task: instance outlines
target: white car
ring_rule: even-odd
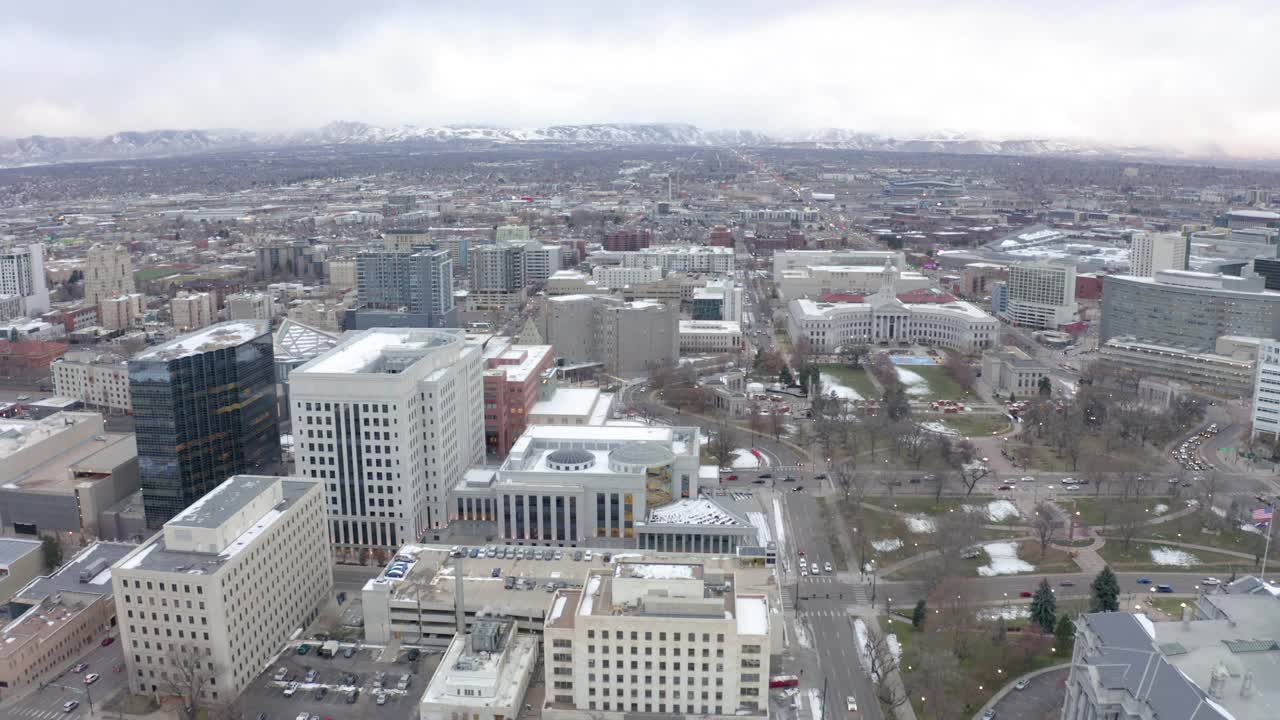
[[[1068,485],[1066,488],[1067,491],[1079,491],[1081,486],[1073,484],[1072,485]]]
[[[1029,681],[1025,678],[1024,678],[1017,681],[1014,686],[1016,690],[1024,690],[1028,687]]]
[[[384,692],[379,692],[375,697],[375,701],[377,705],[385,705],[387,701],[387,694]]]
[[[816,576],[821,575],[821,568],[815,563],[811,568],[811,575]]]
[[[1021,482],[1031,482],[1035,479],[1031,476],[1025,476],[1021,478],[1020,479]]]
[[[298,691],[299,683],[295,681],[290,683],[284,690],[283,693],[285,697],[291,697]]]
[[[823,571],[829,574],[833,572],[833,568],[831,562],[824,563]]]
[[[1220,580],[1214,577],[1204,577],[1201,582],[1202,585],[1211,586],[1217,586],[1221,584]]]

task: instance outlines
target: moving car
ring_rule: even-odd
[[[62,706],[64,713],[69,713],[73,711],[78,708],[79,704],[77,701],[72,700],[65,702]]]
[[[1014,686],[1016,690],[1023,690],[1027,688],[1029,684],[1028,679],[1022,678],[1017,681]]]
[[[1165,584],[1160,584],[1156,586],[1156,593],[1172,593],[1174,592],[1173,588],[1169,585]]]
[[[110,645],[115,642],[115,638],[108,636],[101,641],[101,645],[105,647]]]
[[[1201,584],[1208,586],[1216,586],[1220,585],[1221,581],[1214,577],[1206,577],[1202,579]]]
[[[1139,584],[1147,585],[1151,584],[1151,579],[1144,577],[1140,577],[1135,581]]]
[[[739,476],[736,474],[731,474],[726,477],[725,480],[730,481],[735,481],[739,479]]]
[[[88,669],[89,665],[85,662],[80,662],[73,666],[71,669],[72,672],[78,674]]]
[[[1024,598],[1028,598],[1033,597],[1033,593],[1030,591],[1024,591],[1019,592],[1019,597]]]
[[[767,473],[760,473],[758,476],[759,479],[772,479],[772,475],[773,474],[765,472]]]
[[[1015,489],[1013,486],[1006,484],[1000,485],[997,489],[1001,491],[1011,491]]]
[[[84,683],[88,685],[96,682],[100,679],[100,675],[96,673],[90,673],[84,677]]]

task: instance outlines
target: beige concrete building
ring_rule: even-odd
[[[736,354],[741,352],[744,347],[740,322],[712,320],[682,320],[678,322],[679,336],[679,350],[681,354]]]
[[[145,308],[145,296],[139,293],[132,293],[104,298],[98,301],[99,325],[106,330],[113,332],[137,326],[141,324]]]
[[[111,568],[131,691],[140,694],[173,694],[172,676],[174,664],[199,665],[201,688],[196,703],[218,703],[234,699],[272,659],[294,631],[312,621],[331,592],[333,579],[324,520],[323,486],[318,482],[296,478],[235,475],[167,522],[162,530]]]
[[[17,591],[43,572],[45,567],[40,541],[14,538],[0,538],[0,604],[6,604]]]
[[[135,293],[135,287],[132,264],[128,251],[124,246],[99,244],[92,247],[87,255],[83,270],[84,276],[84,298],[87,303],[96,304],[106,299]]]
[[[589,571],[584,588],[557,591],[547,614],[544,630],[544,664],[547,685],[543,716],[549,720],[592,718],[617,720],[640,713],[668,716],[737,717],[767,717],[771,638],[769,598],[739,593],[734,574],[709,572],[703,564],[622,562],[602,570]]]
[[[109,414],[128,414],[132,412],[127,363],[124,357],[111,353],[89,351],[69,352],[49,365],[55,393],[59,396],[78,399],[88,407]]]
[[[182,291],[170,301],[170,306],[173,326],[180,331],[194,330],[207,326],[213,322],[215,311],[213,296],[208,293],[190,293]]]
[[[357,281],[357,261],[353,258],[334,257],[326,260],[328,282],[331,287],[343,289],[355,288]]]
[[[675,363],[678,356],[679,331],[676,305],[647,300],[624,301],[612,296],[590,295],[566,295],[548,299],[544,306],[543,334],[547,342],[554,346],[558,357],[569,363],[600,362],[606,372],[625,377],[632,377],[646,373],[652,367]]]
[[[229,320],[273,320],[275,307],[272,296],[266,293],[253,293],[247,292],[230,295],[226,299],[226,305]]]
[[[1002,394],[1013,393],[1022,398],[1037,393],[1041,378],[1049,377],[1050,368],[1021,349],[1013,346],[1008,346],[985,355],[982,362],[983,370],[983,379],[993,391]]]
[[[1157,272],[1169,270],[1187,270],[1190,251],[1190,238],[1178,233],[1139,233],[1133,237],[1131,251],[1131,274],[1140,277],[1154,278]]]
[[[514,622],[490,620],[477,623],[470,633],[456,635],[449,645],[419,702],[419,717],[424,720],[515,720],[521,711],[537,658],[537,638],[531,634],[517,634]]]

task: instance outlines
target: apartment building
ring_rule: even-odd
[[[0,297],[9,296],[21,297],[22,312],[29,316],[34,316],[50,310],[50,297],[45,278],[43,246],[38,244],[11,246],[0,248]]]
[[[447,526],[447,491],[462,478],[467,467],[485,458],[483,390],[483,346],[469,342],[460,330],[398,329],[381,328],[357,333],[329,351],[291,371],[289,381],[297,474],[324,482],[330,540],[339,556],[356,555],[366,549],[395,547]]]
[[[271,321],[275,314],[274,302],[271,294],[246,292],[231,295],[226,298],[226,304],[228,319],[235,320],[262,320]]]
[[[97,304],[106,299],[136,293],[131,260],[127,249],[123,246],[99,244],[92,247],[87,254],[83,271],[84,300],[91,304]]]
[[[769,599],[765,596],[738,593],[735,575],[710,572],[701,564],[620,562],[610,568],[589,571],[584,588],[557,591],[545,620],[543,649],[547,686],[542,715],[550,720],[589,717],[618,720],[639,715],[722,717],[767,717],[771,649]]]
[[[85,406],[109,414],[127,414],[132,412],[127,361],[122,357],[112,353],[87,351],[70,351],[51,363],[49,367],[55,394],[61,397],[74,398],[83,402]]]
[[[645,229],[638,230],[617,230],[606,235],[602,241],[603,248],[607,251],[619,252],[628,251],[635,251],[649,247],[652,241],[652,231]]]
[[[97,308],[100,326],[109,332],[113,332],[139,326],[142,320],[145,309],[145,296],[139,293],[132,293],[101,299],[98,303]]]
[[[429,247],[415,247],[414,252],[363,252],[356,256],[357,274],[356,278],[358,315],[366,311],[385,311],[406,316],[410,324],[423,327],[454,327],[457,323],[454,295],[452,259],[447,251]],[[373,321],[382,322],[380,315],[372,313]],[[362,322],[358,326],[365,328],[373,326]]]
[[[173,327],[181,331],[187,331],[206,327],[213,322],[216,311],[213,296],[209,293],[190,293],[186,291],[181,291],[169,302]]]
[[[280,458],[273,347],[269,324],[264,321],[229,321],[179,337],[141,352],[129,361],[130,395],[134,413],[142,488],[148,526],[155,528],[236,473],[273,471]]]
[[[1006,283],[1008,292],[1007,305],[1004,316],[1011,324],[1037,329],[1054,329],[1078,320],[1079,312],[1075,296],[1075,266],[1069,263],[1025,262],[1011,265]]]
[[[1179,233],[1139,233],[1133,237],[1130,256],[1131,274],[1138,277],[1154,277],[1157,272],[1168,270],[1187,271],[1190,254],[1190,236],[1184,236]]]
[[[664,273],[661,267],[596,266],[592,270],[592,279],[597,285],[613,289],[618,289],[626,286],[660,281]]]
[[[649,247],[640,250],[620,253],[622,267],[655,267],[668,271],[730,274],[734,272],[735,249],[728,247],[717,247],[698,245],[665,245],[667,246]]]
[[[559,245],[532,242],[524,246],[525,264],[525,280],[528,285],[543,285],[551,275],[559,271],[563,264],[563,248]]]
[[[529,413],[538,399],[540,386],[548,369],[552,367],[554,357],[551,345],[526,345],[512,344],[509,338],[494,337],[485,344],[484,353],[485,369],[483,373],[486,449],[491,454],[503,457],[528,424]]]
[[[327,543],[323,484],[312,480],[236,474],[167,522],[161,531],[110,567],[131,692],[143,695],[173,695],[176,673],[195,671],[199,685],[197,703],[225,703],[235,698],[261,672],[298,628],[307,626],[316,617],[334,585]]]
[[[355,288],[357,281],[357,264],[355,258],[345,257],[332,257],[325,261],[327,281],[332,288],[345,290]]]

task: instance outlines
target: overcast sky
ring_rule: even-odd
[[[296,129],[347,119],[389,125],[479,124],[520,127],[562,123],[673,121],[706,127],[780,131],[833,127],[907,135],[953,130],[990,138],[1045,137],[1170,145],[1192,150],[1221,148],[1238,155],[1280,155],[1280,81],[1275,54],[1280,2],[1243,0],[1228,2],[1085,0],[830,2],[744,0],[712,2],[546,0],[536,3],[314,0],[225,0],[195,4],[170,0],[66,1],[0,0],[0,136],[104,134],[123,129],[196,128]]]

